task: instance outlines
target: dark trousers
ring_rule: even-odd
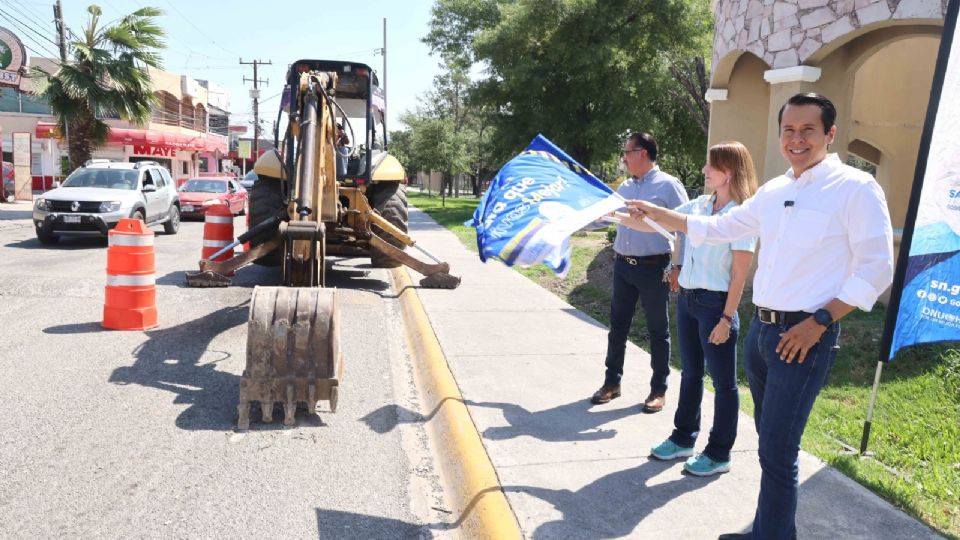
[[[670,343],[668,305],[669,297],[668,284],[663,281],[664,270],[669,263],[669,257],[665,257],[663,263],[632,265],[620,257],[616,257],[613,274],[613,287],[606,359],[605,385],[619,385],[622,379],[626,344],[639,298],[646,320],[650,343],[651,366],[653,371],[650,383],[652,392],[666,392],[669,372]]]
[[[754,417],[759,437],[758,453],[762,472],[758,505],[753,526],[753,537],[759,539],[786,540],[796,536],[795,520],[799,482],[798,459],[802,434],[816,398],[827,379],[838,350],[839,324],[835,323],[824,332],[818,343],[809,350],[803,363],[793,362],[788,364],[780,358],[775,349],[780,340],[780,335],[788,330],[788,325],[764,324],[755,316],[752,321],[744,345],[744,361],[755,409]]]
[[[704,388],[705,368],[709,369],[715,388],[713,421],[707,445],[703,453],[714,461],[725,462],[730,460],[730,452],[736,439],[739,411],[739,400],[736,370],[737,339],[740,325],[738,315],[734,314],[732,327],[727,341],[719,345],[709,343],[709,336],[719,321],[726,303],[727,293],[700,289],[684,290],[679,293],[677,307],[677,329],[682,367],[679,399],[674,421],[675,428],[669,439],[679,447],[693,448],[701,427],[701,404]]]

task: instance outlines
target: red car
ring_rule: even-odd
[[[203,218],[207,208],[215,204],[227,204],[234,215],[245,215],[248,199],[248,192],[233,178],[189,178],[179,189],[179,197],[181,205],[181,216],[186,218],[190,217]]]

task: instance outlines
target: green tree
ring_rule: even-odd
[[[123,17],[110,27],[100,25],[101,8],[90,4],[88,22],[79,38],[69,44],[73,58],[52,74],[41,70],[37,71],[42,80],[39,94],[48,101],[57,118],[62,132],[69,130],[69,154],[71,170],[80,166],[92,156],[92,150],[106,142],[109,128],[102,118],[114,116],[143,126],[151,117],[151,107],[155,102],[147,67],[159,68],[161,64],[157,51],[165,47],[162,39],[164,32],[154,19],[163,13],[156,8],[145,7]]]
[[[707,138],[694,114],[702,103],[684,104],[692,92],[671,71],[671,67],[685,74],[696,70],[694,58],[707,56],[712,23],[708,0],[437,0],[433,8],[430,30],[424,41],[444,59],[464,65],[479,63],[486,75],[472,86],[468,101],[494,112],[488,117],[497,134],[490,154],[502,158],[512,156],[540,131],[588,167],[609,161],[617,153],[626,133],[636,129],[652,132],[661,142],[663,156],[675,155],[686,165],[703,160]]]

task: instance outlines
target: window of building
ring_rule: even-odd
[[[0,88],[0,112],[20,112],[19,92],[12,88]]]

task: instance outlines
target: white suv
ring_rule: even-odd
[[[47,192],[37,199],[34,206],[33,215],[37,238],[44,244],[56,243],[62,234],[91,234],[106,235],[123,217],[139,218],[149,225],[162,224],[167,234],[176,234],[180,224],[180,205],[174,183],[167,169],[155,162],[145,161],[133,163],[92,160],[70,174],[61,186]]]

